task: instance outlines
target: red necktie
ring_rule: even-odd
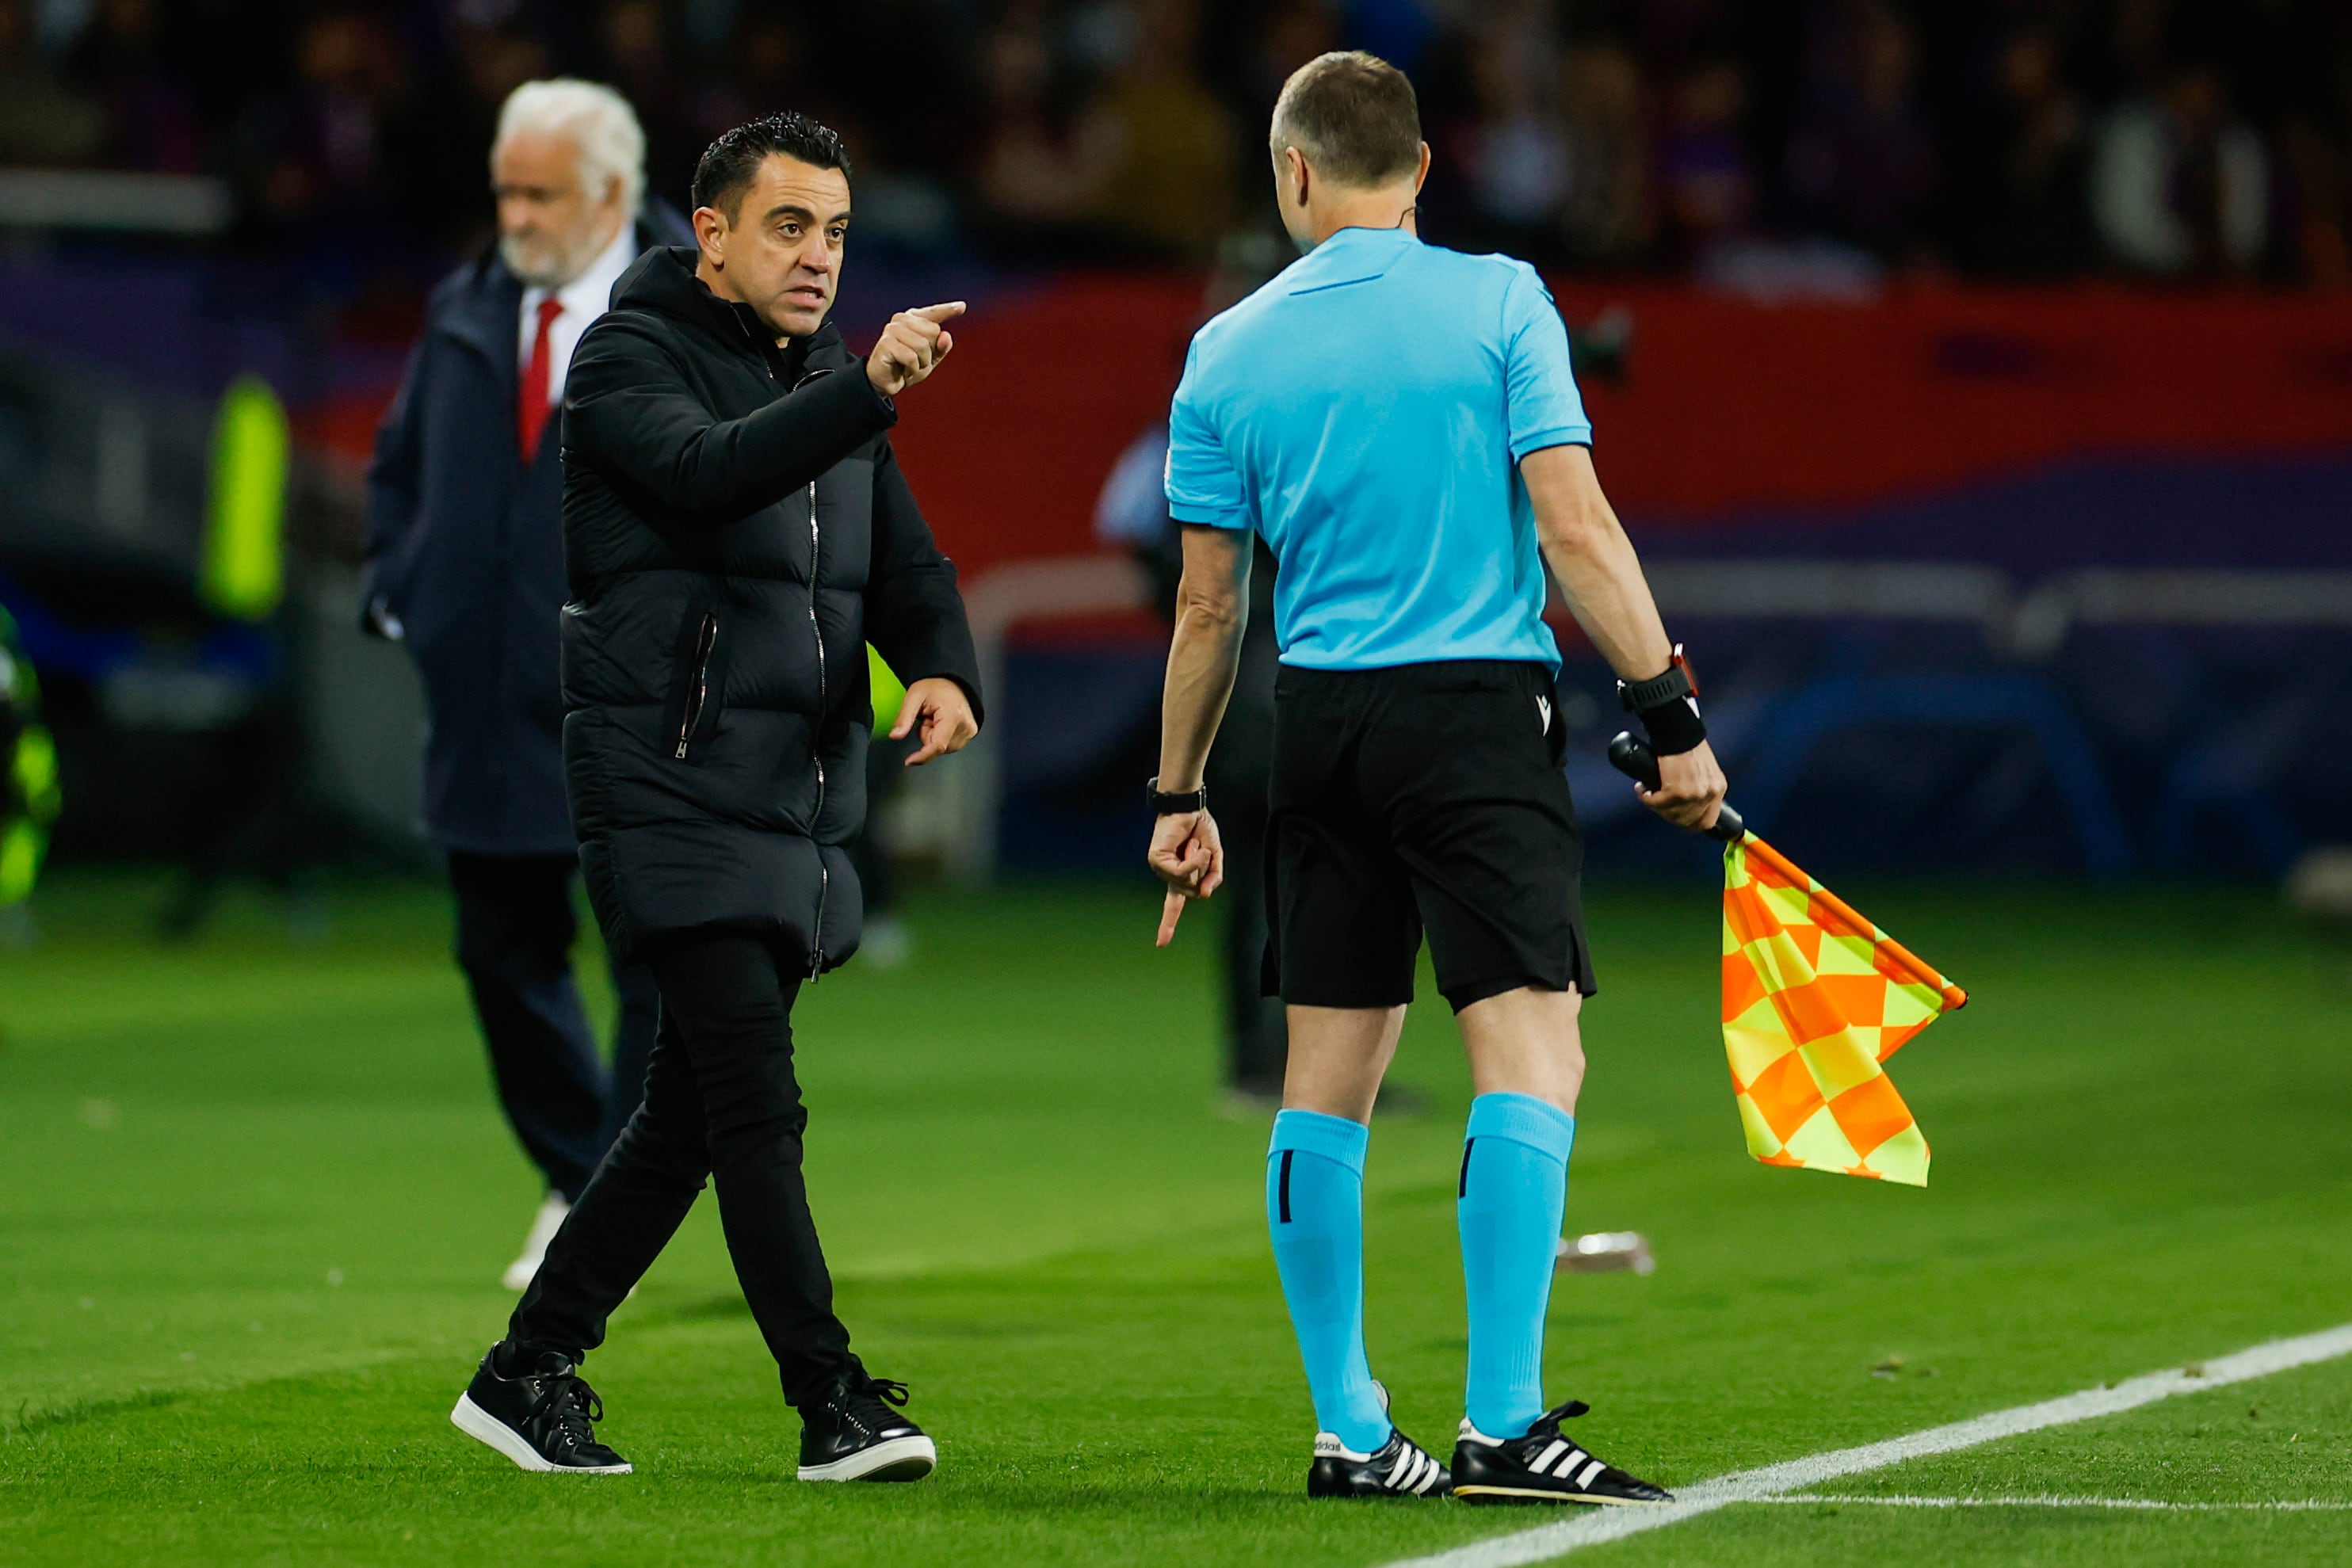
[[[550,412],[550,358],[551,325],[563,309],[561,298],[551,294],[539,303],[536,332],[530,356],[521,371],[518,413],[518,427],[522,458],[527,465],[533,460]]]

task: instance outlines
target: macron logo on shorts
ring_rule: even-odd
[[[1552,712],[1552,706],[1549,697],[1538,696],[1537,701],[1538,708],[1542,732],[1548,736]]]

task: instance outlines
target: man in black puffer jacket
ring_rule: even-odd
[[[893,733],[919,739],[911,766],[960,748],[978,731],[978,669],[952,565],[935,546],[887,441],[898,394],[923,380],[951,348],[952,305],[899,314],[862,363],[828,321],[850,209],[847,158],[835,133],[793,114],[730,131],[705,152],[694,182],[696,246],[652,250],[630,269],[572,360],[564,403],[564,519],[571,595],[562,623],[566,771],[586,883],[606,940],[620,958],[649,965],[662,994],[662,1019],[641,1107],[551,1242],[544,1264],[452,1416],[457,1425],[530,1470],[613,1471],[628,1466],[593,1435],[601,1408],[576,1367],[711,1178],[739,1279],[803,1423],[802,1479],[915,1479],[937,1462],[930,1438],[896,1411],[905,1388],[866,1373],[838,1317],[801,1173],[805,1113],[793,1069],[790,1011],[799,986],[847,959],[860,936],[859,885],[844,846],[863,823],[864,755],[871,730],[867,642],[908,685]]]

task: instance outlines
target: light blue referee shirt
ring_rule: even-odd
[[[1260,531],[1279,560],[1275,624],[1285,664],[1345,671],[1459,659],[1536,661],[1558,668],[1558,646],[1542,619],[1548,586],[1518,459],[1539,448],[1591,442],[1591,427],[1572,377],[1566,331],[1550,295],[1531,266],[1503,256],[1465,255],[1424,244],[1406,230],[1344,228],[1195,334],[1171,411],[1165,486],[1171,515],[1180,522]]]

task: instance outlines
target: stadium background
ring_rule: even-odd
[[[990,736],[893,803],[884,831],[916,878],[917,975],[970,996],[969,1037],[939,1030],[887,976],[852,969],[822,1005],[860,1062],[812,1083],[877,1137],[903,1124],[969,1185],[898,1230],[842,1244],[846,1288],[887,1306],[933,1385],[978,1356],[1066,1416],[1091,1350],[974,1351],[1008,1322],[1168,1290],[1167,1354],[1196,1371],[1216,1333],[1288,1370],[1248,1210],[1255,1134],[1214,1117],[1212,983],[1199,952],[1151,969],[1105,935],[1150,915],[1137,859],[1163,638],[1138,570],[1095,538],[1096,497],[1120,453],[1162,413],[1216,257],[1267,243],[1260,131],[1283,74],[1326,47],[1370,47],[1413,72],[1435,154],[1424,235],[1538,261],[1585,348],[1600,467],[1701,671],[1737,799],[1754,823],[1990,999],[1906,1057],[1951,1207],[1895,1219],[1845,1192],[1746,1195],[1709,1040],[1708,849],[1650,823],[1599,758],[1615,720],[1605,672],[1564,622],[1572,779],[1592,832],[1600,941],[1645,1072],[1571,1212],[1664,1231],[1666,1316],[1614,1281],[1583,1342],[1678,1364],[1667,1393],[1618,1392],[1663,1425],[1696,1418],[1769,1330],[1854,1317],[1756,1385],[1783,1409],[1902,1338],[2009,1355],[1999,1375],[1899,1385],[1925,1420],[2323,1324],[2352,1273],[2341,1245],[2344,976],[2327,931],[2279,912],[2277,885],[2322,886],[2352,782],[2352,19],[2322,0],[1268,0],[314,4],[205,0],[0,0],[0,592],[40,674],[67,801],[43,889],[0,928],[0,1113],[22,1157],[0,1209],[20,1304],[0,1366],[23,1542],[150,1540],[132,1458],[200,1409],[276,1440],[297,1398],[424,1410],[500,1308],[478,1279],[509,1217],[469,1212],[471,1189],[529,1191],[489,1104],[414,819],[417,701],[404,661],[352,629],[360,469],[434,279],[488,236],[483,151],[504,92],[551,70],[614,82],[646,122],[653,194],[680,204],[694,155],[718,129],[787,103],[839,124],[857,158],[857,219],[840,313],[855,339],[904,303],[970,298],[956,357],[894,437],[972,600],[996,674]],[[751,1353],[708,1229],[644,1306],[663,1352],[731,1369]],[[249,454],[282,411],[291,448],[257,591],[219,575]],[[1661,1453],[1677,1480],[1831,1439],[1762,1417]],[[1442,1145],[1460,1089],[1439,1020],[1420,1022],[1404,1067],[1439,1113],[1391,1146]],[[1779,1243],[1763,1323],[1710,1317],[1756,1237]],[[1135,1542],[1220,1562],[1234,1541],[1142,1505]],[[1441,1246],[1443,1171],[1383,1200]],[[2044,1300],[1996,1328],[1956,1305],[1996,1279]],[[201,1444],[173,1448],[183,1502],[236,1469]],[[2125,1128],[2194,1124],[2192,1171]],[[998,1429],[1012,1485],[1051,1416]],[[1178,1448],[1127,1476],[1217,1489]],[[2164,1536],[2107,1532],[2084,1549],[2164,1561]],[[1055,1553],[969,1511],[951,1516],[1005,1551]],[[1218,1376],[1297,1426],[1296,1402],[1227,1367]],[[1152,1057],[1129,1079],[1098,1059],[1105,1030]],[[1830,1427],[1874,1437],[1889,1416],[1832,1403]],[[1818,1227],[1853,1224],[1885,1243],[1811,1247]],[[2321,1487],[2301,1458],[2252,1496]],[[1316,1542],[1338,1561],[1396,1544],[1367,1534]],[[1179,1412],[1184,1441],[1259,1443]],[[337,1373],[357,1334],[394,1370]],[[1198,1103],[1197,1125],[1145,1134],[1149,1116]],[[1292,1525],[1246,1514],[1282,1561]],[[404,1197],[383,1170],[444,1169]],[[297,1527],[253,1503],[252,1540]],[[656,1437],[691,1451],[690,1406]],[[2341,1413],[2343,1380],[2297,1396]]]

